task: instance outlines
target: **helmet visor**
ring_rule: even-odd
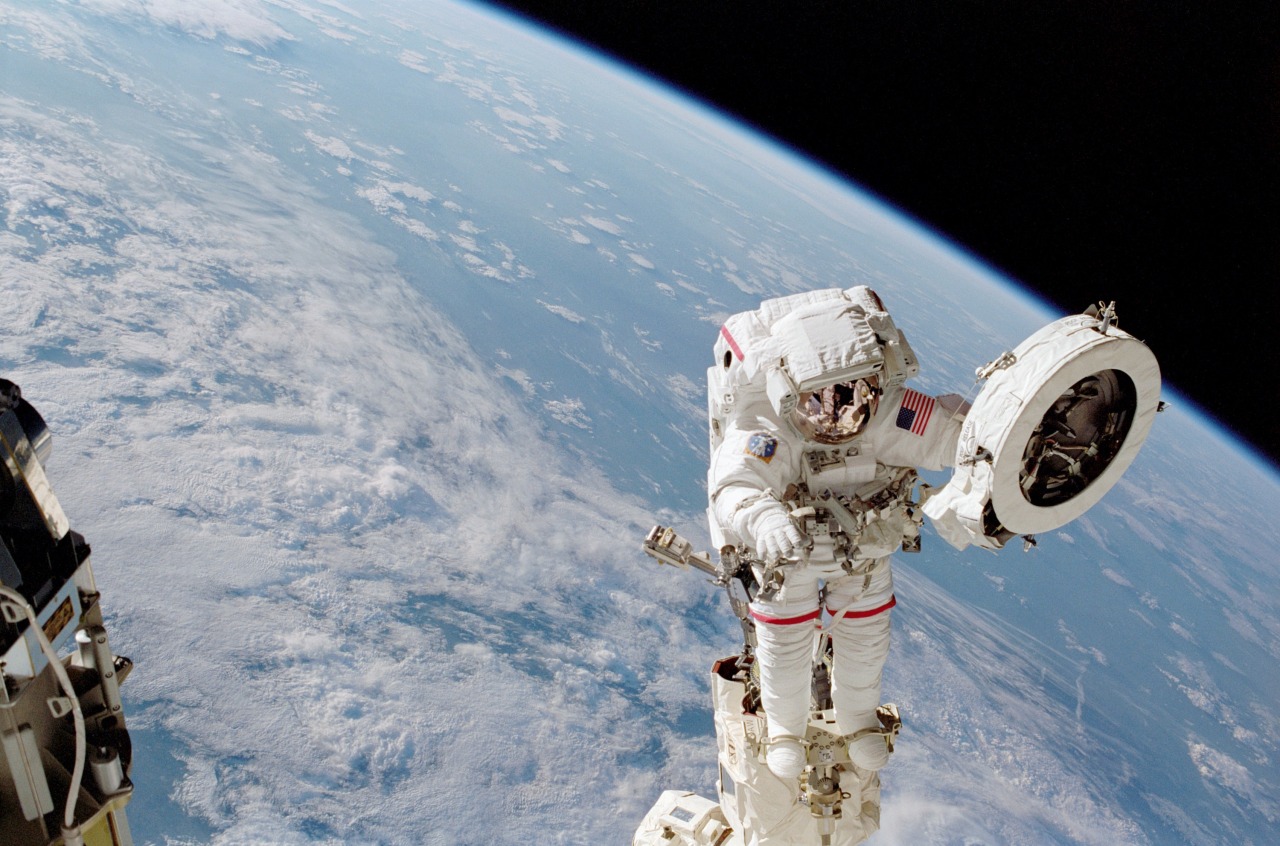
[[[843,444],[858,436],[866,429],[877,410],[880,394],[877,377],[873,375],[851,382],[840,383],[814,391],[801,393],[796,408],[792,413],[792,422],[807,439],[827,444]]]

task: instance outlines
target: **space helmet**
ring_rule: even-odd
[[[772,366],[766,372],[766,393],[775,412],[807,440],[834,445],[846,443],[861,435],[873,419],[883,392],[899,385],[918,372],[918,364],[913,351],[873,290],[864,285],[840,291],[838,296],[799,306],[773,322],[770,332]]]

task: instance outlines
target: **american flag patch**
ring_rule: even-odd
[[[905,389],[902,401],[897,415],[896,422],[897,427],[908,430],[917,435],[923,435],[935,405],[935,398],[922,394],[911,389]]]

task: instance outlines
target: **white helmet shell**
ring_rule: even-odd
[[[760,346],[766,352],[765,365],[767,391],[771,404],[781,417],[793,411],[800,394],[876,375],[882,389],[899,385],[918,372],[918,363],[912,350],[875,293],[865,285],[841,291],[835,297],[799,306],[772,323],[768,340]]]
[[[801,393],[875,375],[882,390],[897,386],[919,371],[915,354],[874,291],[865,285],[843,289],[822,289],[766,300],[757,309],[733,315],[724,323],[714,349],[714,363],[708,371],[708,403],[712,448],[717,447],[723,422],[733,407],[759,399],[767,401],[781,418],[786,418],[795,408]]]

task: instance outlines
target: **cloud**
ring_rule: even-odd
[[[548,303],[538,300],[538,304],[553,314],[571,323],[580,324],[584,322],[585,318],[581,315],[566,307]]]
[[[584,838],[618,815],[638,819],[665,777],[690,765],[641,752],[674,743],[664,722],[636,729],[655,713],[679,714],[701,706],[702,661],[692,654],[656,667],[650,659],[660,643],[690,639],[683,608],[707,595],[696,583],[678,586],[641,564],[633,543],[650,521],[645,506],[615,490],[599,472],[565,456],[458,331],[396,271],[395,258],[344,215],[319,205],[276,166],[240,155],[212,181],[196,182],[160,156],[10,103],[3,106],[10,154],[3,175],[17,249],[0,258],[11,287],[2,318],[27,330],[4,338],[0,353],[22,365],[19,380],[58,433],[54,483],[75,526],[92,540],[116,643],[146,669],[131,677],[128,694],[143,723],[158,726],[179,741],[185,774],[175,789],[185,808],[220,829],[214,842],[237,843],[274,814],[285,841],[307,827],[348,841],[403,840],[406,824],[458,840],[496,814],[514,822],[507,842],[527,841],[551,819],[570,820],[567,836]],[[603,784],[620,777],[639,787],[627,801],[585,815],[575,808],[577,778]],[[550,402],[549,415],[577,428],[589,423],[581,400]],[[468,801],[479,782],[502,787],[486,808]],[[422,191],[384,186],[388,195],[425,202]],[[510,745],[515,714],[521,731],[518,749]],[[172,191],[186,183],[198,203]],[[41,236],[22,234],[40,220]]]
[[[195,3],[184,0],[82,0],[81,6],[96,13],[128,21],[141,18],[158,25],[175,29],[188,35],[207,40],[223,37],[264,47],[283,41],[291,41],[295,38],[274,20],[271,11],[271,4],[257,0],[205,0]]]
[[[618,236],[622,234],[622,228],[612,221],[597,216],[585,215],[581,218],[586,224],[600,231],[613,235]]]

